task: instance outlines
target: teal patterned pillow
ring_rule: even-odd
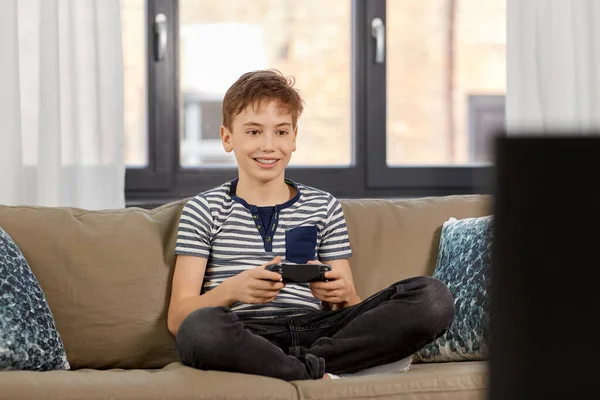
[[[444,282],[448,287],[455,300],[455,318],[452,324],[444,334],[423,348],[414,355],[415,361],[428,362],[462,361],[471,360],[484,360],[488,359],[489,339],[489,311],[490,301],[488,293],[490,287],[493,216],[478,217],[459,220],[452,218],[443,224],[436,267],[433,276]]]
[[[63,343],[59,334],[56,329],[54,318],[48,305],[45,296],[22,253],[7,232],[0,228],[0,370],[28,370],[41,371],[70,369]]]

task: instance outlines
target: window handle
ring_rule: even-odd
[[[161,61],[165,59],[165,56],[167,44],[167,17],[162,13],[160,13],[155,16],[154,26],[155,40],[156,46],[155,57],[156,61]]]
[[[372,19],[371,28],[371,36],[376,40],[375,63],[378,64],[383,64],[385,57],[385,26],[381,18],[376,18]]]

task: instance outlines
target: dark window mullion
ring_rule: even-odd
[[[355,188],[348,191],[355,192],[357,197],[366,197],[367,146],[368,128],[367,113],[366,78],[368,75],[366,71],[367,36],[369,32],[363,22],[365,20],[367,11],[367,1],[363,0],[352,0],[351,5],[351,83],[351,122],[353,138],[351,147],[356,174],[352,181],[345,184]],[[357,186],[361,190],[355,190]]]
[[[178,76],[177,26],[178,24],[177,1],[169,0],[154,0],[156,7],[155,14],[161,13],[165,15],[167,20],[167,44],[164,60],[156,61],[154,47],[151,56],[151,63],[154,69],[153,78],[153,91],[151,97],[151,112],[154,117],[156,164],[156,171],[168,174],[170,182],[165,182],[166,189],[172,186],[172,182],[175,171],[176,144],[179,135],[178,120],[178,111],[179,105],[177,76]]]
[[[386,73],[387,47],[384,62],[380,64],[375,64],[376,42],[371,33],[371,24],[374,18],[380,18],[386,27],[386,43],[387,39],[386,0],[368,0],[366,4],[366,9],[364,22],[367,39],[366,41],[365,64],[366,86],[366,120],[368,131],[366,147],[367,171],[367,187],[379,187],[377,178],[386,170],[386,122],[387,118],[386,101]],[[390,182],[393,186],[397,182]]]
[[[138,193],[163,192],[169,190],[172,185],[174,172],[173,163],[174,143],[173,134],[176,130],[176,116],[177,110],[175,77],[176,56],[174,35],[175,29],[175,2],[167,0],[146,0],[146,39],[147,83],[148,106],[147,111],[148,119],[147,130],[148,140],[147,155],[148,165],[144,168],[126,168],[126,198],[130,199]],[[155,16],[159,13],[163,13],[167,18],[167,43],[165,59],[160,61],[156,61],[156,37],[154,25]]]
[[[357,174],[358,170],[354,168],[338,167],[331,167],[329,168],[289,168],[286,172],[286,177],[295,181],[327,191],[338,197],[364,197],[364,186],[358,181]],[[193,196],[202,191],[210,189],[236,177],[237,173],[237,169],[215,169],[208,168],[201,170],[183,170],[179,172],[176,186],[173,190],[176,197],[186,197]]]

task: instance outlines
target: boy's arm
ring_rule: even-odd
[[[342,278],[345,282],[348,287],[349,293],[347,301],[343,303],[331,304],[333,310],[347,307],[352,306],[361,302],[361,300],[356,291],[350,264],[348,259],[339,259],[335,260],[326,261],[327,264],[331,265],[332,270],[336,270],[341,272]]]
[[[177,257],[172,283],[172,288],[168,313],[168,329],[175,336],[179,327],[185,318],[192,312],[198,309],[206,307],[230,306],[235,302],[225,286],[221,285],[200,296],[200,293],[208,259],[202,257],[179,255]]]
[[[328,310],[336,310],[358,304],[361,300],[356,291],[350,266],[348,259],[336,259],[323,262],[332,266],[332,271],[326,273],[325,277],[331,280],[327,282],[314,282],[310,284],[311,291],[315,297],[329,305]],[[307,263],[320,263],[320,261],[310,261]]]
[[[311,290],[316,297],[321,300],[330,304],[331,308],[334,310],[354,305],[360,303],[360,299],[356,292],[350,265],[348,259],[352,254],[344,213],[341,205],[335,197],[331,196],[327,210],[327,217],[325,221],[320,248],[317,256],[319,260],[332,266],[332,271],[325,274],[333,281],[323,283],[319,282],[311,284]]]
[[[181,324],[188,315],[198,309],[208,307],[231,307],[234,303],[239,302],[250,304],[261,304],[274,300],[280,290],[284,285],[281,281],[281,276],[275,272],[265,270],[266,265],[281,262],[281,257],[277,256],[270,261],[257,267],[246,270],[232,277],[226,279],[212,290],[200,295],[208,259],[203,257],[178,255],[176,262],[172,285],[171,298],[168,313],[168,329],[175,337]]]

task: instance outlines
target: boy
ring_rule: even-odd
[[[175,252],[177,256],[168,315],[168,329],[176,337],[177,349],[183,363],[191,367],[270,376],[288,381],[327,378],[397,361],[407,357],[438,336],[451,324],[454,316],[454,304],[450,293],[441,281],[430,277],[412,278],[396,283],[362,302],[356,292],[348,259],[352,254],[341,204],[331,194],[285,179],[285,170],[296,147],[297,121],[303,110],[302,99],[289,80],[275,70],[245,73],[231,86],[223,100],[221,136],[225,151],[234,153],[238,167],[238,178],[196,196],[185,205],[181,215]],[[295,263],[322,262],[332,265],[332,271],[326,273],[327,282],[284,285],[278,273],[266,270],[264,266],[283,261]],[[322,302],[330,303],[332,311],[323,311]]]

